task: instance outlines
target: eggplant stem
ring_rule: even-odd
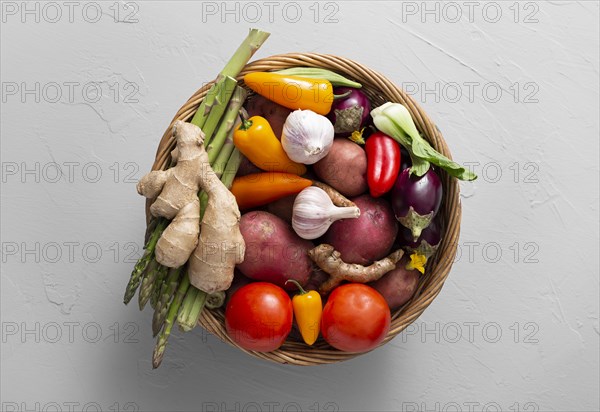
[[[338,95],[334,94],[333,97],[334,102],[336,100],[338,100],[344,98],[348,96],[352,93],[352,90],[350,90],[342,94]]]

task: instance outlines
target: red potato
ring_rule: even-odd
[[[292,110],[289,109],[275,103],[258,94],[255,94],[248,98],[246,105],[246,109],[250,117],[255,116],[260,116],[265,118],[269,123],[276,137],[280,140],[285,121]]]
[[[387,273],[382,277],[376,281],[367,284],[377,290],[385,299],[391,310],[395,310],[403,305],[411,299],[417,288],[420,274],[416,269],[411,270],[405,269],[408,259],[405,255],[398,263],[395,269]]]
[[[366,194],[351,200],[359,207],[361,214],[357,219],[342,219],[333,223],[323,237],[323,243],[328,243],[341,253],[342,260],[347,263],[357,263],[363,265],[370,265],[373,261],[381,259],[389,254],[398,232],[398,225],[391,207],[387,201],[381,198],[373,199],[370,195]]]
[[[291,224],[292,220],[293,209],[293,205],[296,198],[297,194],[293,194],[277,200],[270,203],[266,206],[266,210],[271,213],[277,216],[287,222]]]
[[[345,138],[335,138],[328,155],[313,165],[314,171],[321,180],[334,188],[345,196],[350,197],[357,196],[367,191],[368,187],[366,175],[367,171],[367,161],[366,152],[357,144]]]
[[[246,243],[244,262],[236,266],[242,274],[252,279],[273,283],[287,290],[293,290],[297,288],[292,282],[285,286],[285,280],[294,279],[304,286],[308,282],[311,272],[311,261],[308,255],[308,251],[313,248],[312,242],[302,239],[295,233],[290,225],[280,218],[270,213],[262,211],[253,211],[242,215],[240,222],[240,231]]]

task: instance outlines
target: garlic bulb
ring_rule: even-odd
[[[324,234],[332,223],[337,220],[347,218],[356,218],[360,216],[360,210],[357,206],[349,207],[338,207],[334,205],[326,192],[318,187],[311,186],[302,190],[296,197],[293,207],[292,226],[296,233],[304,239],[314,239],[319,237]]]
[[[296,110],[289,115],[284,123],[281,140],[282,145],[289,158],[297,163],[308,164],[313,164],[327,155],[333,143],[334,133],[334,128],[331,122],[324,116],[318,114],[310,110]]]

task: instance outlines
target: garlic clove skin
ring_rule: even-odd
[[[284,150],[290,159],[298,163],[307,164],[313,164],[325,157],[331,148],[334,136],[334,127],[329,119],[310,110],[297,110],[289,114],[283,127],[281,141]]]
[[[314,186],[306,188],[297,195],[293,207],[292,226],[294,230],[301,238],[310,240],[315,239],[321,236],[327,231],[331,224],[337,220],[347,218],[356,218],[360,216],[360,209],[357,207],[336,207],[332,202],[330,198],[324,190]]]

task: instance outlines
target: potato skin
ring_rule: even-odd
[[[291,226],[280,218],[270,213],[262,211],[253,211],[242,215],[240,223],[240,231],[246,243],[244,262],[236,266],[238,270],[248,278],[273,283],[287,290],[293,290],[297,287],[292,283],[285,285],[286,280],[293,279],[304,285],[308,282],[311,272],[311,261],[307,253],[313,246],[312,242],[303,239],[296,235]]]
[[[374,261],[387,256],[390,252],[398,232],[398,225],[390,205],[387,201],[381,198],[376,199],[367,194],[351,199],[359,207],[361,214],[357,219],[342,219],[333,223],[323,237],[323,243],[328,243],[341,253],[342,260],[347,263],[357,263],[363,265],[369,265]]]
[[[249,117],[256,116],[264,117],[269,123],[276,137],[280,140],[285,121],[292,110],[271,101],[262,96],[254,93],[248,100],[246,106]]]
[[[367,161],[366,152],[357,144],[345,138],[336,138],[328,154],[322,159],[313,165],[314,171],[321,180],[334,188],[345,196],[350,197],[357,196],[367,191],[368,187],[366,175],[367,171]]]
[[[382,278],[368,284],[382,294],[392,311],[400,307],[410,300],[416,291],[419,280],[419,273],[416,269],[410,270],[405,268],[409,258],[404,257],[397,265],[395,269],[387,273]]]

